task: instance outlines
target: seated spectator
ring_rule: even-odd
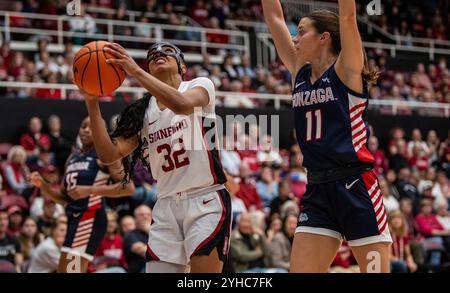
[[[254,70],[251,66],[249,58],[247,55],[242,55],[241,57],[240,64],[236,67],[239,77],[247,76],[253,79],[256,77],[256,74]]]
[[[14,236],[10,235],[9,236],[7,232],[9,224],[8,215],[5,209],[0,207],[0,261],[6,261],[15,266],[16,272],[21,273],[21,266],[23,262],[23,257],[21,253],[21,248],[19,240]]]
[[[262,209],[263,205],[262,201],[257,192],[256,188],[256,184],[254,180],[250,176],[250,170],[247,164],[242,164],[240,168],[239,189],[236,195],[239,198],[244,202],[246,208],[250,210],[251,209]]]
[[[67,230],[67,224],[61,221],[56,222],[51,226],[49,236],[37,246],[33,254],[32,255],[30,265],[28,271],[30,273],[53,273],[57,271],[61,255],[61,248],[64,242]]]
[[[244,203],[243,200],[237,197],[236,194],[239,190],[239,185],[236,181],[235,178],[231,177],[228,173],[225,173],[226,177],[227,177],[227,181],[225,184],[226,189],[229,191],[230,196],[231,200],[232,218],[232,229],[234,229],[236,222],[241,214],[245,212],[247,212],[247,208],[246,208]]]
[[[379,184],[382,196],[383,196],[383,203],[386,209],[386,213],[388,214],[393,211],[399,210],[399,204],[397,199],[390,193],[390,189],[388,184],[386,180],[384,178],[380,178],[379,180]]]
[[[237,224],[237,229],[233,231],[231,236],[230,257],[234,265],[236,272],[265,272],[266,270],[265,260],[268,256],[270,252],[267,242],[263,233],[258,234],[253,231],[252,223],[250,215],[247,213],[242,213]]]
[[[436,215],[432,213],[432,201],[428,199],[422,199],[420,206],[421,206],[420,213],[416,217],[418,232],[422,235],[427,238],[433,238],[432,240],[437,242],[443,244],[447,251],[450,251],[450,230],[446,230],[441,224],[438,220]]]
[[[269,208],[272,201],[272,200],[278,196],[278,182],[275,181],[273,177],[273,173],[270,167],[264,167],[261,172],[261,176],[260,180],[256,183],[256,187],[258,194],[262,200],[263,202],[264,207]]]
[[[359,273],[360,271],[359,267],[347,242],[345,240],[341,245],[330,267],[330,272],[333,273]]]
[[[225,148],[226,144],[225,138],[223,138],[224,149],[220,150],[220,154],[222,165],[224,169],[229,174],[234,177],[240,176],[239,175],[239,171],[241,164],[241,160],[240,156],[238,152],[232,149],[229,149]]]
[[[141,14],[143,15],[139,18],[139,22],[137,26],[135,27],[134,31],[134,35],[138,37],[149,38],[151,37],[151,26],[152,25],[148,24],[148,18],[144,15],[146,14]]]
[[[71,17],[69,21],[70,29],[73,32],[80,32],[84,33],[93,34],[97,31],[96,23],[93,17],[92,17],[88,14],[85,11],[85,6],[81,5],[81,12],[79,16]],[[76,45],[82,45],[85,43],[85,39],[81,37],[74,37],[72,42]]]
[[[147,205],[152,208],[155,205],[157,197],[156,190],[156,183],[153,179],[149,173],[142,164],[138,163],[135,167],[134,172],[134,176],[133,181],[135,185],[135,191],[131,198],[133,201],[139,205],[143,204]]]
[[[66,138],[61,132],[61,122],[60,118],[56,115],[51,115],[48,119],[49,134],[51,145],[50,151],[54,154],[55,161],[59,171],[62,175],[64,172],[64,167],[67,159],[71,151],[72,145],[71,141]]]
[[[410,165],[413,170],[416,170],[420,172],[426,171],[429,167],[429,161],[428,157],[422,149],[417,145],[416,144],[413,148],[411,158],[410,156],[409,163]]]
[[[29,124],[29,131],[21,136],[20,141],[20,145],[24,148],[27,153],[28,161],[36,158],[39,152],[39,148],[50,149],[51,147],[51,142],[49,136],[41,132],[42,128],[42,124],[40,118],[36,117],[31,117]]]
[[[226,55],[224,58],[223,64],[222,67],[222,71],[226,73],[228,77],[231,81],[234,80],[238,79],[238,72],[237,72],[233,63],[233,55]]]
[[[375,171],[377,175],[381,175],[385,173],[388,169],[387,162],[387,160],[384,155],[383,151],[379,149],[379,144],[378,139],[377,137],[372,135],[369,139],[368,146],[369,151],[371,152],[375,159],[374,166],[374,171]]]
[[[7,194],[21,195],[27,198],[30,196],[31,186],[27,179],[29,172],[28,168],[25,163],[26,157],[26,153],[23,147],[19,146],[13,146],[8,152],[8,159],[3,168],[3,174],[5,177],[5,187]]]
[[[206,7],[205,1],[201,0],[197,0],[193,6],[191,8],[190,13],[190,17],[195,21],[201,25],[204,26],[206,22],[208,19],[209,13],[207,8]]]
[[[151,209],[145,205],[141,205],[135,209],[134,214],[136,222],[136,229],[129,232],[124,236],[123,243],[124,256],[128,266],[128,272],[133,273],[141,273],[145,272],[145,268],[147,247],[148,239],[149,235],[148,235],[152,219],[151,213]]]
[[[208,41],[209,42],[221,44],[227,44],[229,41],[229,34],[226,32],[215,31],[213,32],[208,32],[206,33],[206,37]],[[208,28],[216,30],[220,30],[220,26],[219,21],[216,17],[210,17],[208,23]]]
[[[407,152],[409,157],[413,157],[413,150],[416,145],[419,149],[419,151],[423,151],[425,156],[429,154],[429,149],[425,141],[422,140],[422,135],[420,129],[416,128],[412,130],[411,139],[412,140],[408,142],[407,147]]]
[[[270,244],[269,263],[271,267],[276,268],[284,269],[289,272],[290,264],[290,259],[292,244],[294,238],[295,232],[297,225],[297,215],[289,214],[283,219],[282,231],[277,233]]]
[[[267,228],[265,232],[266,238],[268,243],[270,244],[274,238],[275,235],[282,230],[282,222],[280,216],[277,214],[273,214],[275,215],[270,216],[268,222]]]
[[[38,219],[37,224],[40,232],[44,234],[46,237],[50,236],[52,226],[55,224],[57,215],[56,214],[56,203],[52,200],[48,198],[45,198],[43,204],[43,211],[42,215],[38,217]]]
[[[105,237],[102,240],[95,254],[95,258],[94,262],[96,263],[95,268],[95,272],[120,273],[125,273],[126,264],[123,252],[123,240],[122,236],[118,232],[117,213],[112,211],[107,211],[107,217],[108,223]],[[101,262],[95,261],[99,258],[103,258]]]
[[[123,217],[122,218],[120,221],[120,234],[122,237],[124,236],[129,232],[136,229],[136,225],[135,220],[132,216],[128,215],[127,215]]]
[[[436,217],[438,221],[444,229],[445,230],[450,230],[450,213],[448,209],[448,203],[445,201],[437,201],[435,205],[436,207],[436,213],[437,213]]]
[[[403,215],[400,211],[395,211],[390,213],[388,222],[393,242],[391,252],[391,271],[394,273],[398,273],[417,272],[417,265],[414,260],[412,256],[411,249],[409,244],[408,227]]]
[[[279,153],[279,151],[275,150],[272,144],[272,138],[270,135],[266,135],[262,138],[261,143],[261,145],[260,149],[257,154],[258,161],[262,166],[280,167],[284,161]]]
[[[37,246],[41,243],[43,239],[42,234],[40,234],[38,230],[36,221],[33,218],[29,217],[25,219],[22,225],[18,239],[20,243],[21,247],[21,251],[23,255],[24,262],[29,262],[33,253]]]
[[[413,204],[411,199],[407,198],[402,198],[399,202],[399,207],[404,217],[407,227],[408,235],[410,239],[415,239],[418,233],[417,230],[415,219],[413,212]]]
[[[20,230],[22,226],[23,218],[23,212],[21,208],[18,206],[14,205],[9,207],[7,211],[9,219],[9,223],[8,232],[9,235],[13,235],[17,237],[20,235]]]
[[[285,202],[292,200],[293,196],[290,184],[287,180],[284,180],[279,183],[278,194],[278,196],[273,199],[270,204],[270,213],[271,215],[278,214],[279,216],[281,207]]]
[[[433,197],[440,201],[446,201],[450,203],[450,181],[443,170],[440,170],[437,172],[436,183],[433,187],[432,192]]]

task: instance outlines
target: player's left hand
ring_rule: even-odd
[[[92,194],[92,186],[81,186],[79,185],[73,188],[68,191],[68,195],[73,199],[76,200],[88,197]]]
[[[110,64],[116,64],[122,67],[122,68],[128,75],[133,76],[141,69],[137,63],[134,60],[126,51],[122,46],[116,43],[105,44],[105,52],[109,53],[116,57],[117,58],[109,58],[105,61]]]

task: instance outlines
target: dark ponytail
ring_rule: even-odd
[[[131,154],[123,158],[122,162],[124,170],[124,176],[123,183],[129,182],[132,179],[134,179],[134,167],[139,160],[150,172],[150,167],[144,155],[145,146],[141,138],[141,132],[143,127],[146,111],[148,107],[151,96],[148,92],[144,97],[127,106],[120,114],[116,121],[116,125],[110,136],[113,139],[118,137],[122,137],[126,139],[134,136],[137,138],[139,145]]]

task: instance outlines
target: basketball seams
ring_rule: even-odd
[[[100,91],[103,97],[104,94],[103,91],[101,76],[100,68],[100,64],[98,54],[98,41],[95,42],[96,49],[97,65],[99,81]]]
[[[84,77],[85,73],[90,61],[91,57],[91,49],[88,47],[87,47],[89,51],[89,58],[87,62],[86,62],[82,73],[81,80],[81,87],[83,87]]]
[[[114,64],[109,64],[114,70],[118,78],[119,82],[119,87],[122,83],[119,73],[116,68]],[[105,48],[103,46],[102,51],[106,61],[107,58],[108,59],[105,52]]]

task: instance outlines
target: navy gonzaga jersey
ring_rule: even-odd
[[[66,171],[64,175],[64,185],[66,192],[78,185],[90,186],[97,185],[106,185],[110,175],[100,169],[97,161],[97,157],[95,149],[93,149],[84,155],[80,150],[76,150],[70,157],[66,167]],[[104,207],[104,199],[100,196],[90,196],[82,199],[71,201],[66,207],[67,210],[77,212],[88,210],[95,210]]]
[[[343,84],[336,74],[333,63],[315,83],[311,85],[311,64],[305,64],[298,72],[295,81],[293,92],[293,107],[297,140],[304,156],[304,166],[310,170],[321,170],[334,168],[358,162],[374,162],[373,157],[366,147],[369,136],[368,124],[365,117],[368,101],[367,93],[360,94],[353,91]]]

